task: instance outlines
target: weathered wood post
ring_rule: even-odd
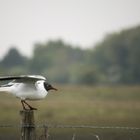
[[[21,121],[21,135],[20,140],[36,140],[35,126],[34,115],[34,111],[32,110],[22,110],[20,111]]]

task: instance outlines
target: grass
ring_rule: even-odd
[[[140,121],[140,87],[138,86],[129,87],[125,86],[117,87],[95,87],[77,86],[79,87],[73,86],[56,86],[59,90],[56,92],[50,92],[45,100],[37,101],[33,102],[30,101],[28,102],[39,109],[36,112],[36,121],[40,123],[41,122],[55,123],[68,124],[90,124],[92,125],[97,124],[102,125],[106,124],[114,125],[118,124],[119,125],[135,126],[140,126],[137,122]],[[2,93],[0,99],[0,111],[1,115],[0,119],[0,123],[9,123],[13,122],[18,123],[16,119],[19,119],[19,111],[21,108],[20,100],[8,94]],[[9,117],[10,114],[10,119]]]
[[[140,127],[140,86],[122,86],[102,87],[98,86],[94,87],[82,86],[65,86],[55,85],[59,89],[58,92],[50,92],[46,99],[44,100],[29,103],[39,109],[35,113],[35,117],[36,123],[60,124],[74,124],[72,125],[84,124],[100,126],[117,126]],[[19,99],[17,99],[11,95],[2,93],[0,95],[0,124],[15,124],[13,123],[19,124],[20,122],[19,110],[21,109],[21,105]],[[0,130],[1,132],[4,130]]]
[[[39,101],[38,105],[40,109],[38,110],[38,114],[37,118],[42,118],[43,122],[44,120],[49,123],[80,124],[101,125],[119,125],[124,126],[122,125],[131,126],[139,126],[138,121],[140,122],[140,87],[86,87],[82,87],[78,86],[80,87],[60,87],[60,90],[58,94],[57,93],[53,93],[49,95],[47,99],[41,103]]]

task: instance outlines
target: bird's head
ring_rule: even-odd
[[[47,91],[52,90],[58,91],[57,90],[56,88],[55,88],[50,84],[46,82],[44,82],[44,86]]]

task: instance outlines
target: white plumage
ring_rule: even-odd
[[[49,84],[47,82],[45,77],[38,75],[22,75],[20,76],[12,76],[0,77],[0,81],[10,81],[9,83],[0,86],[0,92],[6,92],[12,94],[17,97],[21,99],[21,104],[22,102],[23,109],[28,109],[25,107],[25,103],[31,110],[36,109],[36,108],[31,107],[25,100],[39,100],[45,98],[48,93],[49,90],[58,90]]]

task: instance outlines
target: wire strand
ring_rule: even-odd
[[[14,128],[29,127],[44,128],[63,128],[78,129],[82,128],[85,129],[83,128],[96,129],[117,129],[132,130],[140,130],[140,128],[138,127],[128,127],[122,126],[124,127],[120,126],[101,126],[87,125],[64,125],[50,124],[44,124],[30,125],[26,124],[28,125],[18,125],[14,124],[16,125],[12,124],[0,124],[0,128]]]

